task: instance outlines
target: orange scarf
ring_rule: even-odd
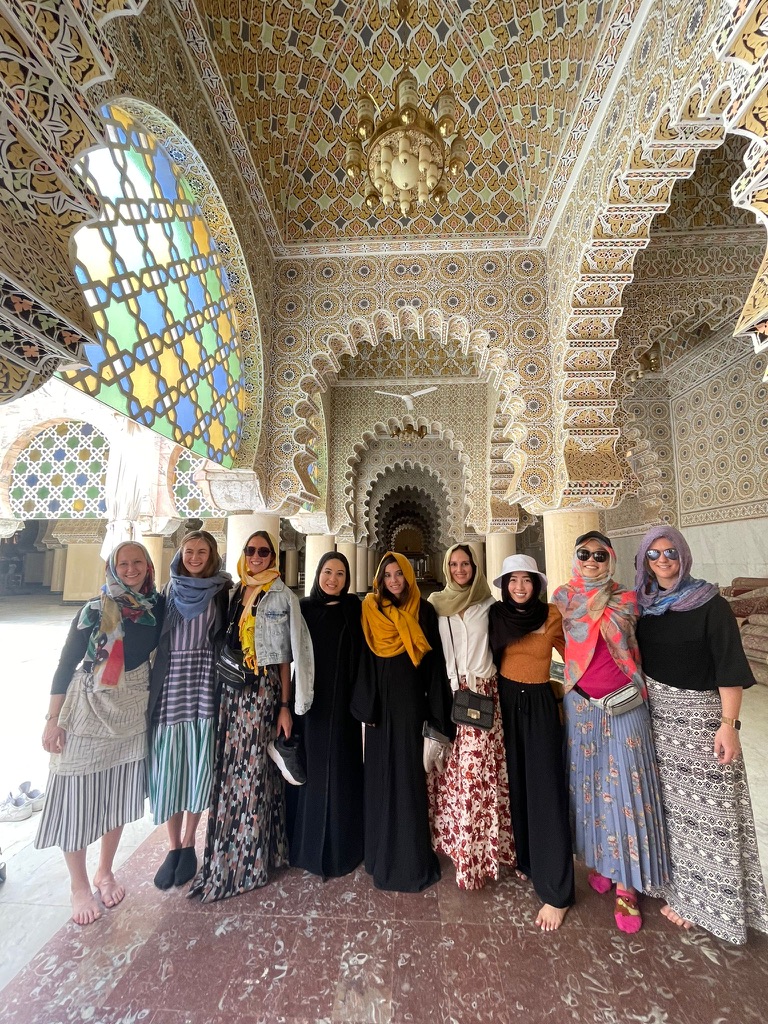
[[[255,616],[252,612],[253,607],[259,595],[268,591],[275,579],[280,578],[279,570],[274,566],[260,572],[256,576],[252,576],[248,573],[246,557],[244,551],[240,556],[237,567],[239,577],[242,588],[241,600],[244,608],[239,620],[239,634],[243,656],[243,664],[254,673],[258,672],[258,664],[255,648]],[[273,550],[278,550],[272,537]]]
[[[398,607],[385,597],[380,611],[377,602],[378,588],[376,583],[378,569],[374,581],[374,593],[365,596],[362,606],[362,624],[365,637],[369,647],[377,657],[388,658],[407,652],[414,666],[418,666],[425,654],[432,649],[419,624],[420,594],[411,564],[405,556],[394,552],[387,552],[382,561],[393,555],[401,569],[409,588],[407,600]]]

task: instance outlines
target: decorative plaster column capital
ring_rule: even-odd
[[[257,476],[252,470],[215,468],[204,468],[195,475],[195,481],[203,491],[212,507],[231,513],[269,512]]]
[[[23,520],[11,519],[0,519],[0,539],[8,539],[21,529],[23,528],[24,524]]]

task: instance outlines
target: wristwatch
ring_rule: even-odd
[[[725,716],[721,716],[721,722],[732,727],[737,731],[741,729],[741,721],[736,718],[730,718]]]
[[[59,713],[54,714],[49,713],[45,715],[45,721],[50,721],[48,720],[56,719],[59,717]]]

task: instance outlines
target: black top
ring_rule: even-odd
[[[637,621],[636,634],[645,674],[662,683],[680,689],[706,691],[726,687],[751,687],[755,680],[743,650],[737,622],[729,605],[723,597],[717,595],[697,609],[681,612],[669,611],[659,616],[643,616]]]
[[[151,653],[157,645],[163,619],[164,600],[160,594],[154,609],[156,621],[155,626],[141,625],[134,623],[128,619],[123,619],[125,671],[129,671],[136,668],[148,660]],[[78,630],[77,625],[81,613],[79,609],[73,620],[58,663],[50,691],[52,695],[62,695],[66,693],[76,668],[85,656],[91,631],[87,629]]]

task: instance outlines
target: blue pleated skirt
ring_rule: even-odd
[[[647,704],[618,716],[609,716],[598,706],[572,690],[565,697],[565,763],[575,855],[590,867],[624,887],[632,887],[641,891],[657,887],[670,875],[661,789]]]

